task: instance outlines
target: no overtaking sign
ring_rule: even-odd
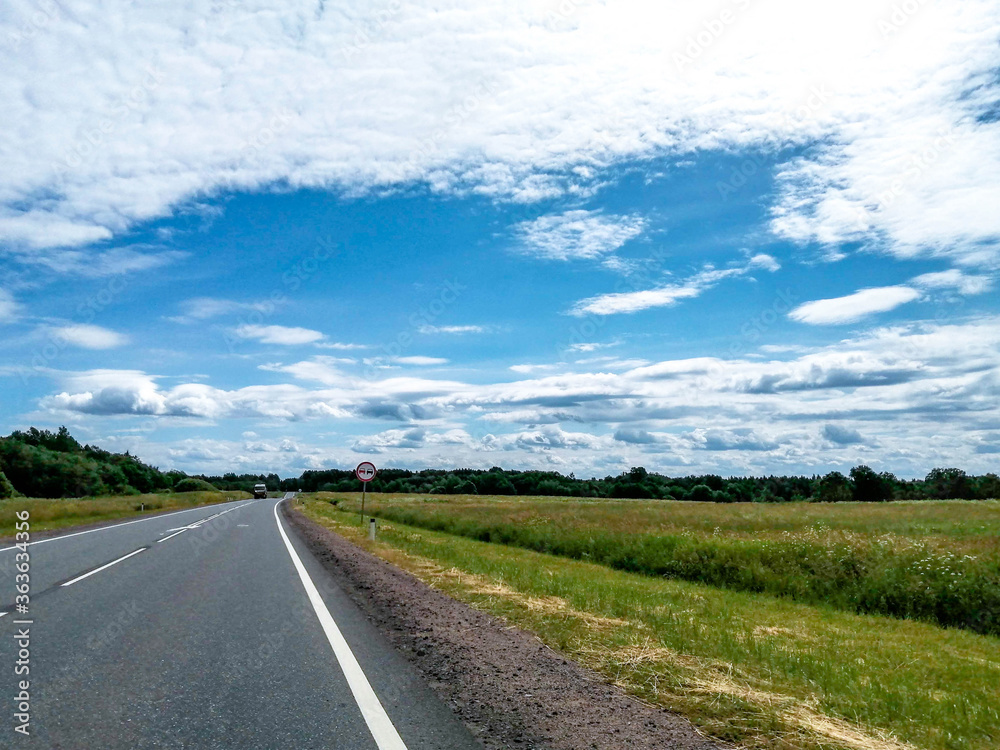
[[[355,473],[359,480],[366,483],[371,481],[375,478],[377,471],[375,466],[370,462],[361,462],[356,468]]]

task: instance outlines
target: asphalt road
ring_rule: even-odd
[[[31,597],[27,616],[15,611],[15,549],[0,549],[0,682],[4,709],[0,713],[0,748],[190,748],[386,750],[470,750],[481,747],[398,653],[388,644],[316,562],[276,511],[277,499],[215,505],[57,537],[30,546]],[[19,680],[28,680],[28,737],[19,732]],[[26,661],[31,673],[15,675],[19,661]]]

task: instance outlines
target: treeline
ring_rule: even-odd
[[[722,477],[714,474],[671,478],[636,467],[621,475],[582,479],[549,471],[475,470],[471,469],[410,471],[401,469],[383,469],[368,487],[369,492],[589,497],[607,498],[664,499],[719,502],[859,501],[876,502],[905,499],[984,499],[1000,497],[1000,479],[993,473],[973,477],[956,468],[936,468],[921,480],[902,480],[887,472],[877,473],[866,465],[853,468],[847,476],[835,471],[822,476]],[[282,479],[276,474],[236,474],[189,476],[179,471],[162,472],[127,453],[114,454],[94,446],[80,444],[63,426],[56,432],[32,428],[0,438],[0,498],[21,495],[33,497],[75,497],[218,489],[251,491],[255,483],[264,482],[270,491],[316,491],[355,492],[361,487],[352,470],[308,470],[299,477]]]
[[[89,445],[81,445],[63,426],[55,433],[31,427],[28,431],[15,431],[6,437],[0,437],[0,498],[22,495],[30,497],[50,498],[137,494],[169,490],[183,491],[204,487],[184,487],[195,482],[181,472],[163,472],[142,462],[128,453],[117,454]]]
[[[470,469],[413,471],[384,468],[368,486],[368,492],[592,497],[601,498],[669,499],[693,501],[728,502],[854,501],[877,502],[896,500],[951,499],[986,499],[1000,497],[1000,478],[995,474],[972,476],[957,468],[934,469],[923,480],[902,480],[887,472],[878,473],[866,466],[857,466],[847,476],[835,471],[822,476],[723,477],[716,475],[670,477],[649,472],[640,466],[618,476],[585,479],[544,471],[509,471],[496,467],[487,471]],[[262,481],[275,490],[354,492],[361,488],[352,470],[305,471],[298,479],[279,479],[277,475],[228,475],[202,478],[223,489],[250,489],[255,482]]]

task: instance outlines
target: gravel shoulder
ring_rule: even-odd
[[[554,652],[533,636],[449,597],[283,504],[282,512],[316,558],[402,654],[421,672],[432,689],[445,701],[488,749],[525,748],[552,750],[721,750],[725,747],[700,735],[685,718],[646,704],[603,682],[601,677]]]

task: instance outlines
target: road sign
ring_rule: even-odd
[[[356,468],[355,473],[359,480],[366,483],[371,481],[375,478],[377,471],[375,466],[370,462],[361,462]]]

